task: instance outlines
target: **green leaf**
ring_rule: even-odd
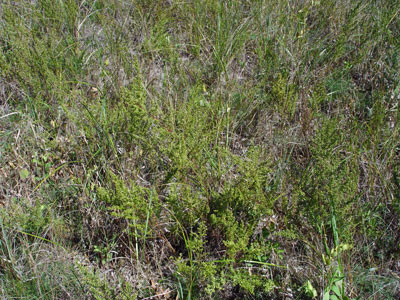
[[[330,298],[330,300],[339,300],[339,298],[335,295],[331,295]]]
[[[325,292],[323,298],[323,300],[329,300],[330,296],[330,291],[329,290]]]
[[[313,298],[317,297],[317,295],[318,295],[316,290],[312,285],[310,281],[308,280],[305,287],[306,291],[307,294]]]
[[[19,174],[21,179],[24,179],[28,178],[29,174],[29,171],[27,169],[23,169],[21,170],[20,170]]]
[[[341,293],[337,285],[333,285],[331,289],[332,289],[332,290],[337,296],[341,297]]]

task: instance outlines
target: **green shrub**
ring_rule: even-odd
[[[112,180],[113,186],[112,190],[99,187],[97,193],[99,200],[104,201],[109,204],[114,216],[126,219],[133,228],[135,233],[140,237],[151,235],[151,230],[156,222],[156,220],[160,210],[158,196],[153,191],[139,186],[132,181],[128,187],[123,181],[113,174],[110,174]]]
[[[314,137],[311,147],[311,161],[300,180],[300,189],[298,193],[299,201],[299,205],[312,225],[316,228],[321,224],[330,224],[331,214],[335,214],[340,232],[340,236],[347,242],[351,241],[354,231],[356,223],[356,216],[354,212],[355,207],[354,203],[357,198],[358,194],[359,171],[357,163],[352,152],[352,146],[346,134],[342,129],[338,129],[338,122],[335,120],[327,120],[322,123],[321,127]]]

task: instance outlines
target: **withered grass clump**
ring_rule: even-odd
[[[400,236],[399,231],[400,195],[399,105],[400,97],[400,1],[238,1],[62,0],[4,0],[0,5],[0,296],[5,299],[276,299],[398,299],[400,295]]]

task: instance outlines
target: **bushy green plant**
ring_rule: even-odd
[[[346,139],[345,131],[339,132],[337,129],[337,122],[333,120],[329,120],[322,123],[321,129],[317,132],[313,140],[311,148],[311,159],[310,163],[300,178],[299,205],[316,229],[321,223],[326,224],[330,224],[330,217],[333,212],[336,216],[336,220],[341,231],[341,235],[345,241],[351,241],[353,231],[355,226],[354,222],[348,222],[355,217],[353,213],[354,201],[358,194],[358,187],[359,173],[357,164],[351,151],[351,146]]]
[[[275,109],[285,117],[291,119],[294,115],[296,108],[297,96],[294,84],[289,82],[288,76],[283,74],[279,73],[276,80],[274,82],[270,93],[271,101],[273,104]]]
[[[141,237],[151,234],[152,225],[160,211],[158,195],[150,190],[139,186],[133,182],[128,186],[114,174],[110,174],[113,184],[113,189],[107,189],[100,187],[98,188],[97,193],[99,200],[103,201],[109,204],[114,216],[126,219],[133,228],[135,233]]]

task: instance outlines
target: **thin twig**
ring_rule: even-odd
[[[0,119],[5,118],[12,115],[16,114],[20,114],[20,112],[13,112],[11,113],[10,113],[0,117]]]
[[[174,290],[169,290],[168,288],[168,290],[160,294],[154,295],[147,298],[143,298],[143,300],[157,299],[155,298],[160,297],[171,293]]]

